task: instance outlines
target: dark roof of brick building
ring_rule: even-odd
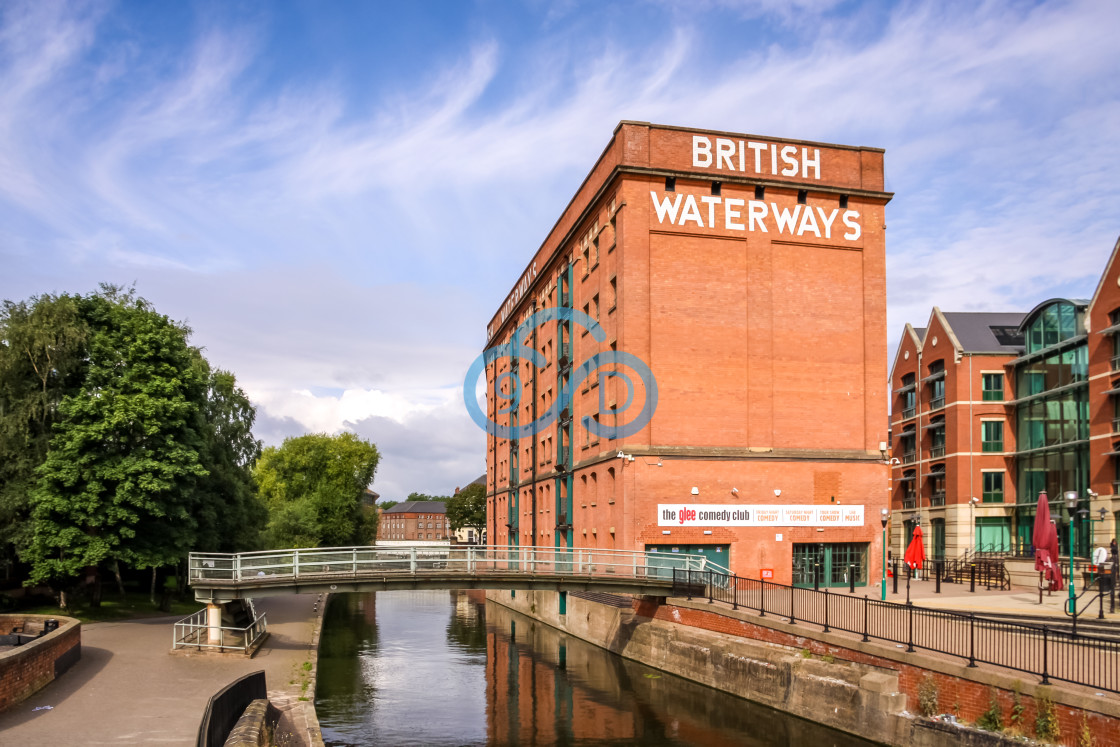
[[[408,502],[398,503],[390,508],[383,511],[383,514],[418,513],[446,514],[446,504],[442,501],[410,501]]]
[[[1023,335],[1017,331],[1026,313],[1018,312],[1000,313],[988,312],[944,312],[943,314],[964,353],[1001,353],[1016,354],[1022,351],[1024,344]]]

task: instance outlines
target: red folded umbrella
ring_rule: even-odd
[[[1039,496],[1033,530],[1033,542],[1035,549],[1035,570],[1042,571],[1047,579],[1051,582],[1050,586],[1051,590],[1059,590],[1063,589],[1062,576],[1057,564],[1059,555],[1059,550],[1056,526],[1051,520],[1051,514],[1046,492],[1042,491]]]
[[[922,531],[920,526],[916,526],[913,533],[912,539],[904,555],[904,562],[913,569],[921,571],[925,557],[922,539]]]

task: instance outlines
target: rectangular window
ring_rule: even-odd
[[[982,472],[983,490],[982,497],[983,503],[1002,503],[1004,500],[1004,472]]]
[[[985,401],[1001,401],[1004,399],[1003,394],[1003,374],[999,373],[987,373],[982,375],[982,388],[983,394],[982,399]]]
[[[981,425],[982,429],[982,452],[1003,452],[1003,421],[982,421]]]

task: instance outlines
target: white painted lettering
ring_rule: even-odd
[[[814,178],[820,180],[820,154],[819,149],[814,149],[814,155],[811,160],[808,155],[808,148],[802,148],[801,167],[802,165],[802,178],[807,178],[810,165],[813,166],[815,174]]]
[[[798,174],[798,163],[796,157],[797,150],[795,146],[789,145],[781,148],[781,157],[783,162],[789,165],[781,170],[782,176],[794,176]]]
[[[768,148],[767,144],[749,141],[746,146],[753,150],[755,158],[754,165],[754,170],[756,174],[761,173],[761,153]]]
[[[724,201],[725,217],[725,228],[728,230],[745,230],[745,226],[740,222],[741,218],[741,212],[736,208],[741,208],[744,204],[744,200],[736,198],[726,198]],[[742,151],[739,155],[742,156]]]
[[[691,220],[695,221],[698,227],[703,228],[704,224],[701,217],[697,203],[693,195],[687,195],[684,202],[684,205],[678,225],[683,226],[687,221]]]
[[[795,231],[799,214],[802,206],[798,203],[791,214],[788,209],[779,210],[777,203],[770,203],[772,208],[774,217],[777,223],[780,233],[786,233],[788,228],[788,232],[792,235]]]
[[[765,222],[768,212],[768,208],[765,202],[753,200],[750,200],[748,204],[749,224],[749,230],[752,231],[768,232]],[[757,230],[756,227],[756,220],[757,222]]]
[[[777,174],[778,172],[777,162],[778,150],[776,146],[770,146],[771,160],[771,174]]]
[[[834,209],[827,216],[823,208],[817,207],[816,210],[818,211],[825,230],[825,238],[831,238],[831,227],[839,211],[838,209]]]
[[[722,201],[721,197],[713,196],[702,196],[701,201],[708,205],[708,227],[715,227],[715,206],[721,203]]]
[[[738,143],[738,156],[739,164],[738,168],[740,172],[745,171],[744,158],[745,150],[744,145],[744,141],[740,140]]]
[[[797,232],[798,236],[802,236],[807,230],[813,232],[819,239],[821,235],[817,224],[815,215],[811,207],[805,205],[805,209],[802,213],[802,217]]]
[[[683,195],[679,194],[674,195],[675,199],[670,203],[670,195],[665,197],[664,203],[659,202],[657,193],[651,190],[651,196],[653,200],[659,223],[664,223],[667,216],[670,223],[675,223],[678,209]]]
[[[711,143],[707,137],[693,135],[693,167],[706,167],[711,166],[712,162]]]
[[[843,222],[851,231],[845,233],[843,237],[847,240],[856,240],[860,238],[861,234],[861,226],[856,222],[860,216],[860,212],[853,210],[846,210],[843,214],[842,218]]]
[[[716,145],[717,153],[716,164],[716,168],[726,168],[732,170],[735,168],[732,162],[732,156],[734,155],[735,145],[733,141],[725,138],[716,138]],[[726,161],[726,167],[723,165]]]

